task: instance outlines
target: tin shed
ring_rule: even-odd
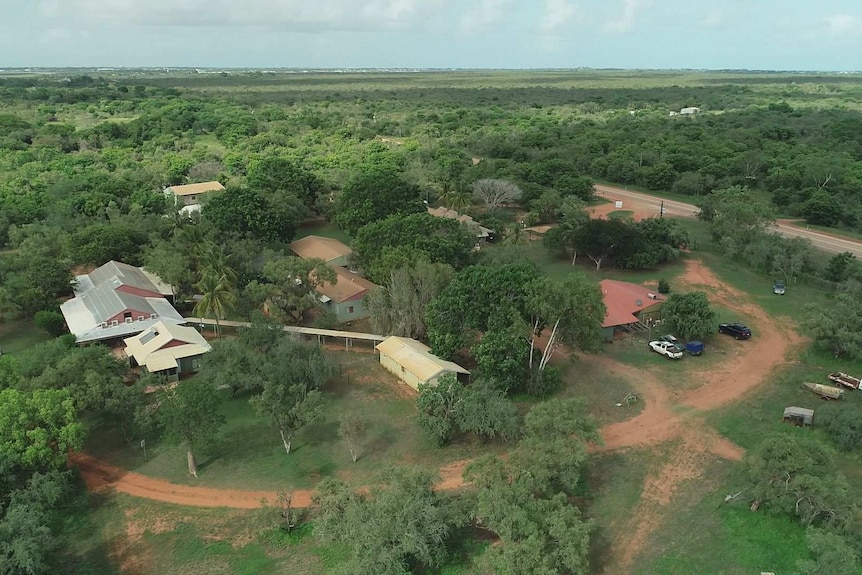
[[[813,425],[814,410],[792,406],[785,408],[783,418],[785,422],[789,422],[798,426]]]
[[[375,347],[380,352],[380,364],[394,374],[411,387],[417,390],[420,383],[436,383],[439,377],[448,373],[452,373],[456,375],[469,375],[469,371],[451,361],[444,360],[430,353],[430,348],[417,340],[402,337],[390,336]]]

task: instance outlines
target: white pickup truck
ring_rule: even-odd
[[[666,341],[651,341],[649,344],[649,348],[653,351],[670,359],[680,359],[683,357],[683,353],[676,348],[673,343]]]

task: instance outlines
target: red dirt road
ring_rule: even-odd
[[[272,504],[278,500],[276,491],[255,491],[220,489],[176,484],[118,468],[84,453],[77,453],[70,456],[70,464],[78,466],[89,491],[98,491],[112,489],[118,492],[156,501],[196,507],[223,507],[239,509],[256,509],[262,507],[264,502]],[[308,490],[294,490],[292,504],[296,507],[306,507],[310,505],[312,492]]]
[[[146,499],[180,505],[196,507],[247,509],[259,509],[265,504],[272,505],[278,502],[277,491],[266,491],[238,490],[176,484],[163,479],[155,478],[118,468],[85,453],[75,453],[70,456],[69,464],[79,468],[88,490],[96,492],[110,490]],[[440,480],[434,489],[443,490],[458,489],[464,485],[462,474],[469,461],[464,460],[451,463],[440,468],[439,472]],[[310,507],[313,490],[293,490],[291,504],[297,508]]]
[[[697,261],[688,260],[685,275],[678,282],[681,286],[706,291],[711,301],[742,312],[749,318],[756,332],[751,340],[737,343],[735,354],[719,367],[689,374],[702,383],[699,387],[676,395],[650,371],[625,365],[603,356],[584,356],[581,361],[599,362],[608,373],[621,375],[630,381],[646,404],[644,410],[632,419],[606,426],[600,431],[605,444],[592,449],[598,452],[679,442],[645,479],[641,498],[609,555],[614,558],[605,573],[627,573],[632,563],[655,530],[660,528],[675,494],[684,483],[701,478],[711,455],[735,461],[743,458],[743,450],[705,425],[702,417],[705,412],[733,403],[767,381],[771,371],[786,360],[788,353],[803,341],[788,323],[775,320],[741,293],[720,282],[710,270]],[[79,467],[89,489],[96,491],[111,489],[142,498],[188,506],[252,509],[277,502],[276,492],[219,489],[175,484],[117,468],[85,454],[76,454],[70,458],[70,463]],[[435,489],[448,490],[463,487],[462,473],[469,461],[457,461],[439,469],[440,480]],[[292,503],[297,507],[309,506],[313,492],[309,490],[294,490]],[[563,356],[566,352],[561,347],[555,352]]]
[[[703,382],[700,386],[675,398],[648,372],[627,367],[615,367],[632,372],[625,375],[633,382],[639,382],[640,392],[646,403],[644,411],[633,419],[608,426],[602,430],[606,450],[678,440],[682,443],[673,449],[664,462],[645,479],[641,497],[622,531],[624,535],[614,542],[611,556],[615,558],[604,573],[627,573],[633,561],[653,533],[661,526],[674,495],[685,482],[701,478],[710,453],[729,460],[741,460],[745,451],[707,427],[700,417],[701,413],[733,403],[767,381],[771,371],[786,360],[788,353],[803,341],[788,324],[775,320],[741,293],[724,284],[705,266],[698,261],[688,260],[685,274],[678,282],[688,288],[705,291],[711,301],[743,312],[757,330],[751,340],[739,342],[735,355],[718,368],[689,375]],[[683,411],[671,409],[673,405],[694,408]]]

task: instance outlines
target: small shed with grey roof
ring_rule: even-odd
[[[799,426],[808,426],[813,425],[814,410],[810,409],[792,406],[785,408],[783,418],[785,422],[789,422]]]
[[[420,384],[429,384],[436,385],[440,377],[447,374],[453,374],[462,379],[469,376],[470,372],[456,363],[439,358],[430,352],[430,348],[421,342],[410,338],[390,336],[376,346],[380,356],[380,362],[382,366],[400,378],[405,383],[417,391]]]

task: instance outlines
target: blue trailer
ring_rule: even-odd
[[[697,356],[702,354],[705,348],[705,344],[701,341],[690,341],[686,343],[686,350],[689,354]]]

